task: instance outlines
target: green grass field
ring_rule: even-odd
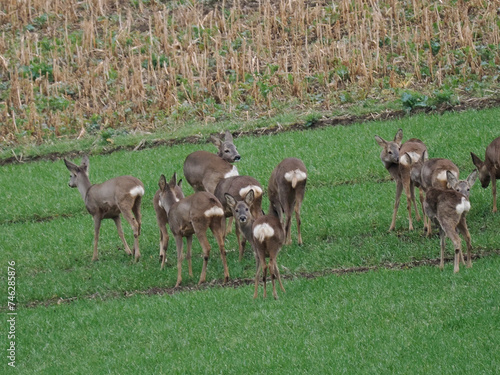
[[[124,253],[113,222],[103,221],[99,245],[100,260],[92,264],[93,225],[77,190],[68,188],[69,173],[61,160],[6,165],[0,168],[3,198],[0,207],[2,285],[7,285],[7,263],[16,261],[17,333],[17,366],[20,373],[305,373],[495,373],[500,364],[499,346],[500,215],[491,214],[491,188],[472,187],[469,221],[474,253],[484,256],[469,269],[462,267],[459,274],[453,274],[449,263],[443,272],[433,265],[406,270],[385,270],[384,265],[439,258],[439,237],[424,238],[422,223],[417,221],[415,231],[410,232],[403,198],[394,233],[388,233],[396,186],[379,160],[380,148],[373,139],[375,134],[391,140],[399,127],[403,128],[405,140],[415,136],[425,141],[431,157],[448,157],[458,165],[463,179],[473,170],[470,151],[484,157],[484,149],[498,134],[499,109],[426,116],[420,115],[387,122],[375,122],[234,139],[243,160],[237,164],[240,174],[250,174],[266,186],[273,167],[286,156],[301,157],[308,168],[308,184],[302,212],[304,245],[297,247],[295,225],[291,234],[295,244],[284,247],[277,260],[288,291],[278,301],[262,299],[262,286],[254,302],[252,286],[196,288],[202,264],[200,244],[194,239],[194,278],[188,277],[185,266],[180,293],[149,296],[149,290],[173,288],[176,278],[175,241],[169,243],[167,267],[161,272],[158,261],[159,237],[152,201],[160,174],[182,173],[184,157],[198,149],[215,150],[214,145],[183,145],[91,156],[89,177],[94,184],[118,175],[131,174],[143,180],[146,189],[142,209],[141,261],[136,264]],[[226,239],[231,280],[254,278],[256,264],[249,248],[239,263],[234,233]],[[377,266],[378,271],[305,279],[302,274],[347,268]],[[217,247],[213,245],[206,279],[218,285],[224,274]],[[130,228],[123,223],[129,245],[133,240]],[[8,298],[4,292],[0,304],[5,312]],[[191,195],[192,189],[185,182],[184,192]],[[452,257],[451,244],[448,240],[448,256]]]

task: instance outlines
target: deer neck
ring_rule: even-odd
[[[87,200],[87,195],[92,185],[87,175],[82,173],[79,177],[77,185],[77,187],[85,203]]]

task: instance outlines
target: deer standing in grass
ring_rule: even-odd
[[[491,142],[487,147],[485,153],[485,158],[484,162],[477,156],[471,152],[472,161],[478,170],[479,175],[479,179],[483,188],[487,188],[491,180],[492,187],[493,203],[493,213],[497,212],[496,189],[496,180],[500,178],[500,136]]]
[[[411,165],[411,178],[416,187],[423,189],[426,193],[430,188],[447,189],[453,189],[446,172],[450,172],[452,176],[454,189],[462,194],[469,199],[471,182],[476,179],[477,172],[473,171],[466,180],[458,180],[459,176],[459,169],[450,159],[438,158],[427,159],[427,151],[424,151],[423,155],[419,160],[414,162],[407,153],[400,158],[407,158],[406,163]],[[426,216],[424,211],[424,229],[429,237],[431,233],[431,223]]]
[[[298,244],[301,245],[303,243],[301,233],[301,221],[300,212],[305,192],[305,188],[307,181],[307,170],[302,160],[295,158],[286,158],[278,164],[271,174],[268,186],[268,195],[272,207],[282,207],[286,220],[285,230],[286,232],[286,244],[291,244],[291,220],[294,211],[297,224],[298,238]]]
[[[160,234],[160,257],[161,269],[163,269],[165,265],[166,259],[166,252],[168,247],[169,239],[169,235],[166,227],[168,223],[168,218],[167,214],[162,205],[160,199],[160,190],[157,190],[153,199],[153,205],[155,210],[157,222],[159,228]],[[183,179],[180,179],[174,189],[174,195],[177,200],[181,200],[184,196],[181,185]]]
[[[203,150],[193,152],[186,157],[183,168],[185,178],[195,191],[206,191],[213,194],[219,181],[230,176],[235,176],[239,174],[235,166],[231,164],[241,158],[233,142],[233,138],[230,132],[226,131],[224,141],[212,135],[211,139],[218,148],[218,153],[214,154]]]
[[[424,209],[427,216],[438,224],[440,229],[440,242],[441,246],[440,269],[444,269],[444,254],[446,245],[445,241],[446,237],[450,238],[454,246],[455,251],[454,260],[454,273],[458,272],[460,259],[465,264],[461,247],[461,240],[457,230],[464,236],[467,246],[467,267],[472,267],[471,254],[471,240],[466,221],[466,215],[471,206],[468,198],[457,190],[458,181],[452,173],[447,171],[447,179],[452,189],[443,189],[431,187],[426,193],[426,197],[424,203]],[[474,184],[476,175],[474,171],[469,182],[470,187]]]
[[[181,187],[177,184],[177,178],[175,172],[170,181],[167,183],[164,175],[161,175],[159,182],[160,193],[159,194],[159,200],[167,215],[168,223],[176,242],[178,275],[175,288],[179,286],[182,280],[183,241],[183,237],[186,237],[187,243],[187,254],[189,269],[189,275],[192,276],[191,252],[192,246],[192,237],[194,233],[199,241],[203,251],[203,266],[199,282],[200,284],[206,281],[206,272],[211,248],[207,238],[206,231],[210,228],[218,244],[224,269],[224,282],[229,281],[229,273],[226,260],[226,253],[224,247],[224,240],[225,222],[224,213],[222,205],[213,194],[203,191],[181,199],[177,199],[176,190]]]
[[[254,198],[254,193],[251,189],[242,201],[238,201],[231,195],[226,192],[225,196],[228,206],[232,209],[235,220],[238,221],[244,235],[251,244],[253,248],[256,260],[256,274],[255,279],[254,300],[258,296],[258,284],[260,272],[262,271],[264,287],[264,298],[267,298],[267,289],[266,285],[267,267],[270,271],[274,298],[278,299],[275,283],[277,277],[281,290],[285,292],[281,279],[277,262],[277,256],[285,241],[286,235],[282,219],[283,212],[281,206],[275,206],[271,203],[269,215],[252,216],[251,208]],[[269,258],[269,267],[266,263],[266,258]]]
[[[407,159],[400,160],[400,155],[410,154],[412,160],[416,161],[420,159],[426,150],[426,146],[421,140],[414,138],[410,139],[403,144],[401,144],[403,136],[403,132],[400,128],[396,134],[393,141],[387,141],[376,135],[375,136],[376,142],[382,147],[382,151],[380,157],[384,165],[396,183],[396,194],[392,219],[389,230],[390,231],[394,229],[402,191],[404,190],[407,198],[407,206],[409,222],[409,230],[413,230],[413,226],[411,212],[412,202],[415,209],[416,220],[421,220],[416,203],[415,196],[415,187],[411,177],[411,165],[407,164]],[[422,191],[419,189],[421,204],[424,200]]]
[[[221,180],[218,184],[214,195],[217,197],[224,207],[225,217],[232,217],[233,213],[226,200],[225,195],[227,193],[234,197],[237,201],[244,200],[247,194],[252,190],[254,194],[254,198],[249,208],[253,217],[258,217],[262,211],[262,198],[263,190],[262,186],[255,178],[248,176],[233,176]],[[246,241],[246,237],[241,235],[241,229],[239,225],[239,221],[235,220],[235,230],[239,247],[239,260],[241,261],[243,257]]]
[[[88,174],[89,168],[89,160],[88,156],[84,156],[79,166],[65,159],[64,160],[66,166],[71,173],[70,177],[69,186],[78,189],[83,199],[88,212],[92,215],[94,222],[94,244],[93,261],[98,260],[98,243],[101,220],[110,218],[114,220],[119,236],[123,243],[125,252],[130,255],[134,255],[137,262],[140,257],[139,244],[138,240],[141,228],[141,217],[140,208],[142,196],[144,195],[144,184],[138,179],[131,176],[122,176],[111,179],[100,184],[91,185]],[[122,214],[132,227],[134,235],[134,249],[133,254],[125,240],[121,224],[120,214]]]

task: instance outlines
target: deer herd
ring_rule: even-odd
[[[271,173],[267,188],[269,211],[267,215],[263,212],[262,203],[265,188],[252,176],[241,176],[233,163],[241,158],[234,144],[232,134],[226,130],[224,139],[212,136],[211,140],[219,150],[217,154],[204,151],[195,151],[186,157],[183,168],[184,177],[194,190],[194,194],[186,197],[182,190],[182,181],[174,172],[169,181],[162,173],[153,200],[160,237],[160,256],[161,270],[165,265],[169,238],[167,224],[174,238],[177,251],[177,288],[182,282],[183,243],[186,237],[189,276],[193,275],[191,259],[193,234],[197,237],[203,252],[203,264],[199,284],[205,282],[211,247],[207,237],[208,228],[212,233],[218,246],[224,269],[224,282],[230,281],[226,258],[225,239],[230,232],[234,220],[240,262],[244,254],[246,242],[250,244],[256,260],[256,269],[254,299],[258,294],[258,285],[261,272],[266,297],[266,275],[269,268],[274,298],[278,298],[275,283],[277,278],[281,289],[285,293],[277,263],[277,256],[283,245],[292,243],[291,224],[293,213],[297,224],[297,243],[302,244],[300,213],[307,180],[307,168],[301,160],[293,157],[283,159]],[[396,197],[389,231],[394,230],[401,194],[404,190],[407,200],[409,230],[413,229],[412,206],[417,220],[421,219],[415,196],[415,187],[419,189],[419,197],[423,213],[424,229],[429,237],[432,221],[439,228],[441,247],[440,269],[444,267],[445,238],[450,238],[455,249],[454,272],[459,272],[459,262],[465,263],[458,231],[464,236],[467,247],[467,266],[471,267],[471,240],[465,217],[470,208],[469,192],[478,176],[484,189],[492,182],[493,212],[496,212],[496,179],[500,179],[500,136],[487,147],[484,161],[471,152],[472,160],[476,168],[465,180],[459,180],[459,168],[449,159],[428,158],[427,148],[421,140],[412,138],[402,144],[403,132],[399,128],[392,142],[375,135],[376,142],[382,147],[380,159],[396,183]],[[113,218],[126,253],[138,261],[141,255],[138,241],[141,231],[140,201],[145,193],[144,184],[137,178],[130,176],[120,176],[93,186],[89,179],[89,158],[84,156],[79,166],[65,159],[65,164],[70,173],[69,186],[78,189],[94,222],[94,235],[93,260],[98,260],[98,238],[102,219]],[[133,252],[125,240],[121,224],[120,213],[128,221],[134,232]]]

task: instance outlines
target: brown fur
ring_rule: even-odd
[[[493,203],[493,212],[497,212],[496,187],[496,180],[500,178],[500,136],[491,142],[487,147],[485,153],[485,158],[484,162],[477,156],[471,152],[472,161],[478,170],[479,175],[479,179],[483,188],[487,188],[491,180],[492,187]]]
[[[206,234],[208,228],[210,228],[218,244],[224,268],[224,278],[225,282],[229,281],[229,273],[226,260],[226,253],[224,247],[224,241],[225,221],[222,205],[213,194],[202,191],[176,201],[175,196],[175,190],[180,187],[177,183],[175,172],[168,185],[163,174],[160,178],[159,184],[160,190],[160,201],[164,210],[166,211],[168,219],[168,223],[176,242],[178,275],[176,285],[177,288],[182,280],[183,237],[186,237],[187,243],[187,254],[190,276],[192,276],[191,252],[192,246],[192,235],[196,235],[203,250],[203,266],[199,282],[200,284],[206,281],[206,273],[208,261],[211,249]],[[215,207],[220,209],[221,215],[206,216],[205,212]]]
[[[80,166],[72,163],[65,159],[64,160],[66,166],[71,173],[69,187],[77,187],[85,203],[86,208],[93,218],[94,222],[94,242],[93,261],[98,260],[98,248],[97,250],[101,220],[110,218],[114,220],[119,236],[123,243],[125,252],[130,255],[134,254],[136,262],[140,257],[139,243],[138,239],[140,235],[141,225],[141,218],[140,207],[142,198],[142,194],[133,196],[129,193],[133,188],[140,187],[144,188],[143,183],[137,178],[130,176],[122,176],[111,179],[100,184],[91,185],[88,175],[89,161],[88,156],[84,156]],[[134,234],[134,249],[133,254],[125,240],[121,224],[120,214],[122,214],[132,227]]]

